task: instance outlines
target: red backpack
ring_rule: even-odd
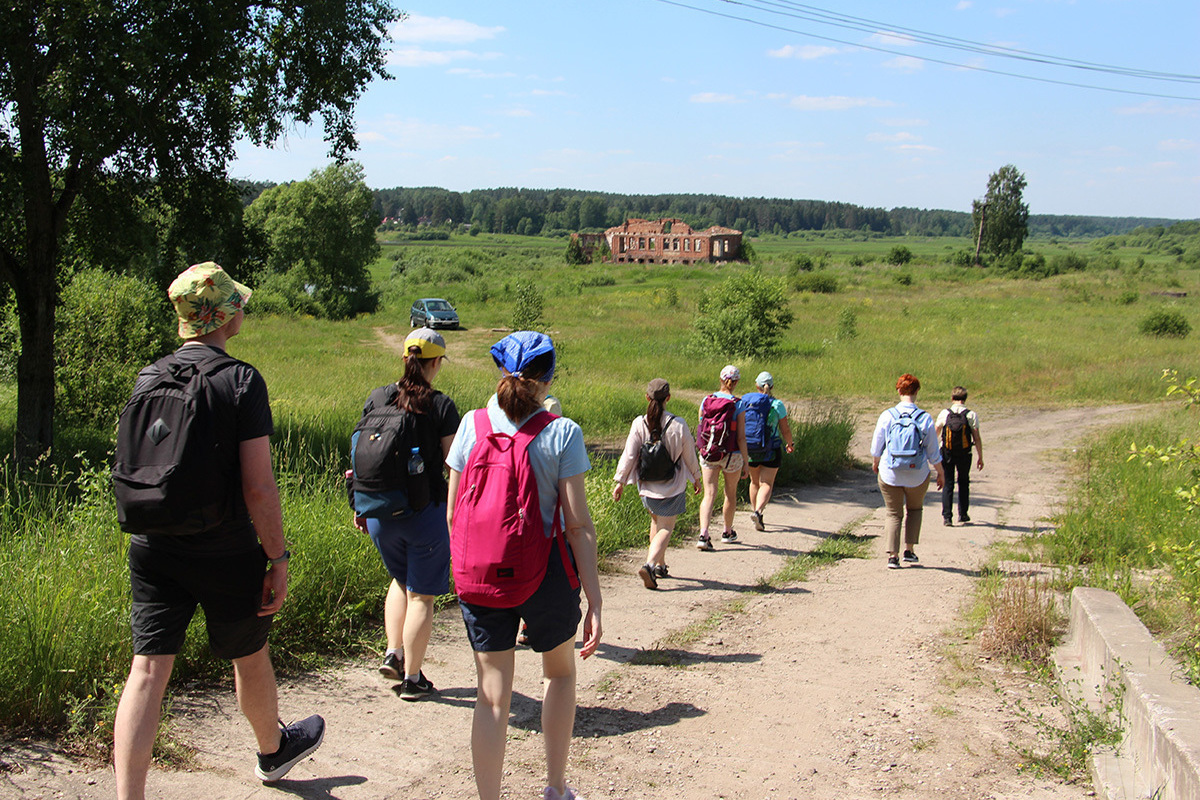
[[[706,461],[712,462],[720,460],[739,449],[736,432],[736,412],[737,400],[709,394],[701,403],[696,439],[701,457]]]
[[[530,442],[558,416],[538,412],[513,435],[493,432],[486,408],[474,411],[476,440],[460,478],[450,534],[451,556],[456,594],[465,602],[495,608],[513,608],[525,602],[539,587],[545,575],[551,548],[557,543],[572,589],[580,585],[568,555],[561,529],[559,506],[556,502],[552,535],[546,537],[536,481],[527,452]]]

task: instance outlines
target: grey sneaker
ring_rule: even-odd
[[[386,678],[393,681],[399,681],[403,679],[404,673],[404,656],[402,652],[399,656],[393,653],[389,653],[385,657],[379,668],[379,673]]]
[[[751,513],[751,519],[756,531],[765,531],[765,527],[763,519],[763,513],[755,511]]]
[[[543,795],[543,800],[586,800],[581,795],[577,794],[575,790],[569,786],[565,786],[565,792],[561,794],[552,787],[547,786],[544,790]]]
[[[723,543],[731,543],[737,541],[738,537],[737,533],[732,530],[723,532],[721,539]]]
[[[655,573],[655,569],[651,564],[647,563],[638,569],[638,574],[647,589],[657,589],[657,581]]]
[[[656,577],[660,579],[669,577],[669,572],[668,567],[665,563],[661,565],[656,565],[654,568],[654,573]]]
[[[325,722],[320,715],[313,715],[307,718],[283,727],[281,731],[281,740],[280,749],[275,753],[270,755],[258,754],[255,775],[264,783],[272,783],[281,779],[294,765],[314,752],[322,743],[325,731]]]
[[[887,567],[889,569],[901,569],[899,558],[896,556],[891,556],[888,558]]]
[[[710,537],[706,535],[702,535],[697,542],[696,546],[698,550],[705,551],[712,551],[715,549],[711,541]]]
[[[435,689],[430,681],[424,676],[422,671],[415,682],[406,678],[402,681],[400,689],[400,698],[407,701],[415,701],[432,695],[435,691]]]

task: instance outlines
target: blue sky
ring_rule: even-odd
[[[997,168],[1012,162],[1028,179],[1025,197],[1032,213],[1200,218],[1200,101],[1128,94],[1043,82],[1054,81],[1200,99],[1200,81],[1160,81],[949,49],[917,41],[922,33],[1100,65],[1200,76],[1200,4],[1193,0],[955,0],[872,2],[853,0],[816,6],[758,0],[748,5],[711,0],[636,0],[531,2],[424,2],[400,5],[410,16],[394,28],[389,81],[373,82],[358,106],[359,160],[371,187],[438,186],[458,191],[505,186],[578,189],[637,194],[692,193],[837,201],[884,208],[904,206],[968,211]],[[280,182],[301,179],[329,163],[319,129],[295,129],[271,151],[244,145],[231,169],[233,176]],[[801,11],[838,13],[862,23],[847,29],[793,16]],[[968,67],[1034,76],[1036,82]]]

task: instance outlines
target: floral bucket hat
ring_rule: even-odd
[[[213,262],[204,262],[191,266],[177,277],[168,288],[168,296],[175,308],[179,319],[178,334],[182,339],[190,339],[215,331],[233,319],[238,310],[242,309],[252,294],[252,290],[232,279],[220,266]]]

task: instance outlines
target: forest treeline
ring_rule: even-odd
[[[970,212],[900,207],[889,210],[830,201],[751,198],[690,194],[627,195],[562,189],[551,190],[502,188],[456,192],[434,187],[375,189],[376,209],[381,218],[401,227],[423,223],[437,226],[466,224],[482,232],[533,235],[562,235],[576,231],[599,230],[621,224],[626,218],[679,218],[698,230],[715,225],[734,228],[752,235],[828,230],[853,230],[883,235],[970,236],[973,227]],[[1155,218],[1107,217],[1072,215],[1030,215],[1029,235],[1060,237],[1094,237],[1122,234],[1139,227],[1169,226],[1177,220]]]

